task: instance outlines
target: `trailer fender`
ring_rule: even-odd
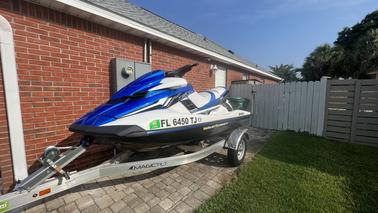
[[[229,149],[237,150],[237,146],[238,147],[240,142],[242,138],[242,137],[246,136],[249,140],[248,129],[242,129],[238,128],[233,131],[232,132],[228,138],[225,143],[224,148]]]

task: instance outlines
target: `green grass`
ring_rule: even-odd
[[[289,132],[278,132],[271,136],[262,151],[257,155],[255,160],[244,165],[241,169],[237,179],[227,186],[217,195],[199,208],[196,212],[378,212],[378,148],[330,141],[323,138]]]

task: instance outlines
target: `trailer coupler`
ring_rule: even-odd
[[[58,179],[63,177],[68,180],[70,177],[68,173],[61,168],[67,165],[78,157],[85,152],[91,143],[91,138],[84,137],[80,142],[80,146],[76,147],[68,147],[69,150],[61,154],[60,151],[62,148],[58,147],[50,146],[45,149],[44,153],[43,158],[39,159],[39,160],[42,165],[42,167],[16,185],[14,191],[20,191],[25,190],[30,191],[43,182],[47,179],[51,177],[56,174],[58,174]],[[63,148],[66,149],[67,147]]]

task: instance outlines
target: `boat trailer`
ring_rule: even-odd
[[[123,152],[111,159],[97,166],[78,172],[68,172],[62,169],[71,162],[87,151],[91,143],[91,139],[83,137],[78,147],[47,147],[40,161],[42,165],[39,169],[17,184],[12,192],[0,196],[0,213],[12,211],[21,211],[22,208],[40,200],[94,180],[105,177],[124,175],[130,175],[150,172],[154,170],[188,164],[202,159],[208,156],[222,148],[227,150],[228,161],[234,166],[239,165],[244,159],[249,138],[247,131],[249,129],[243,129],[239,128],[234,130],[229,136],[188,154],[176,155],[169,157],[122,163],[126,159],[131,155],[130,151]],[[60,153],[60,149],[68,149],[64,152]]]

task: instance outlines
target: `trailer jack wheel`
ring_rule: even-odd
[[[238,145],[237,149],[228,149],[227,151],[227,155],[229,163],[233,166],[237,166],[241,164],[243,161],[245,157],[247,149],[247,144],[248,140],[246,136],[243,136],[240,141]]]

